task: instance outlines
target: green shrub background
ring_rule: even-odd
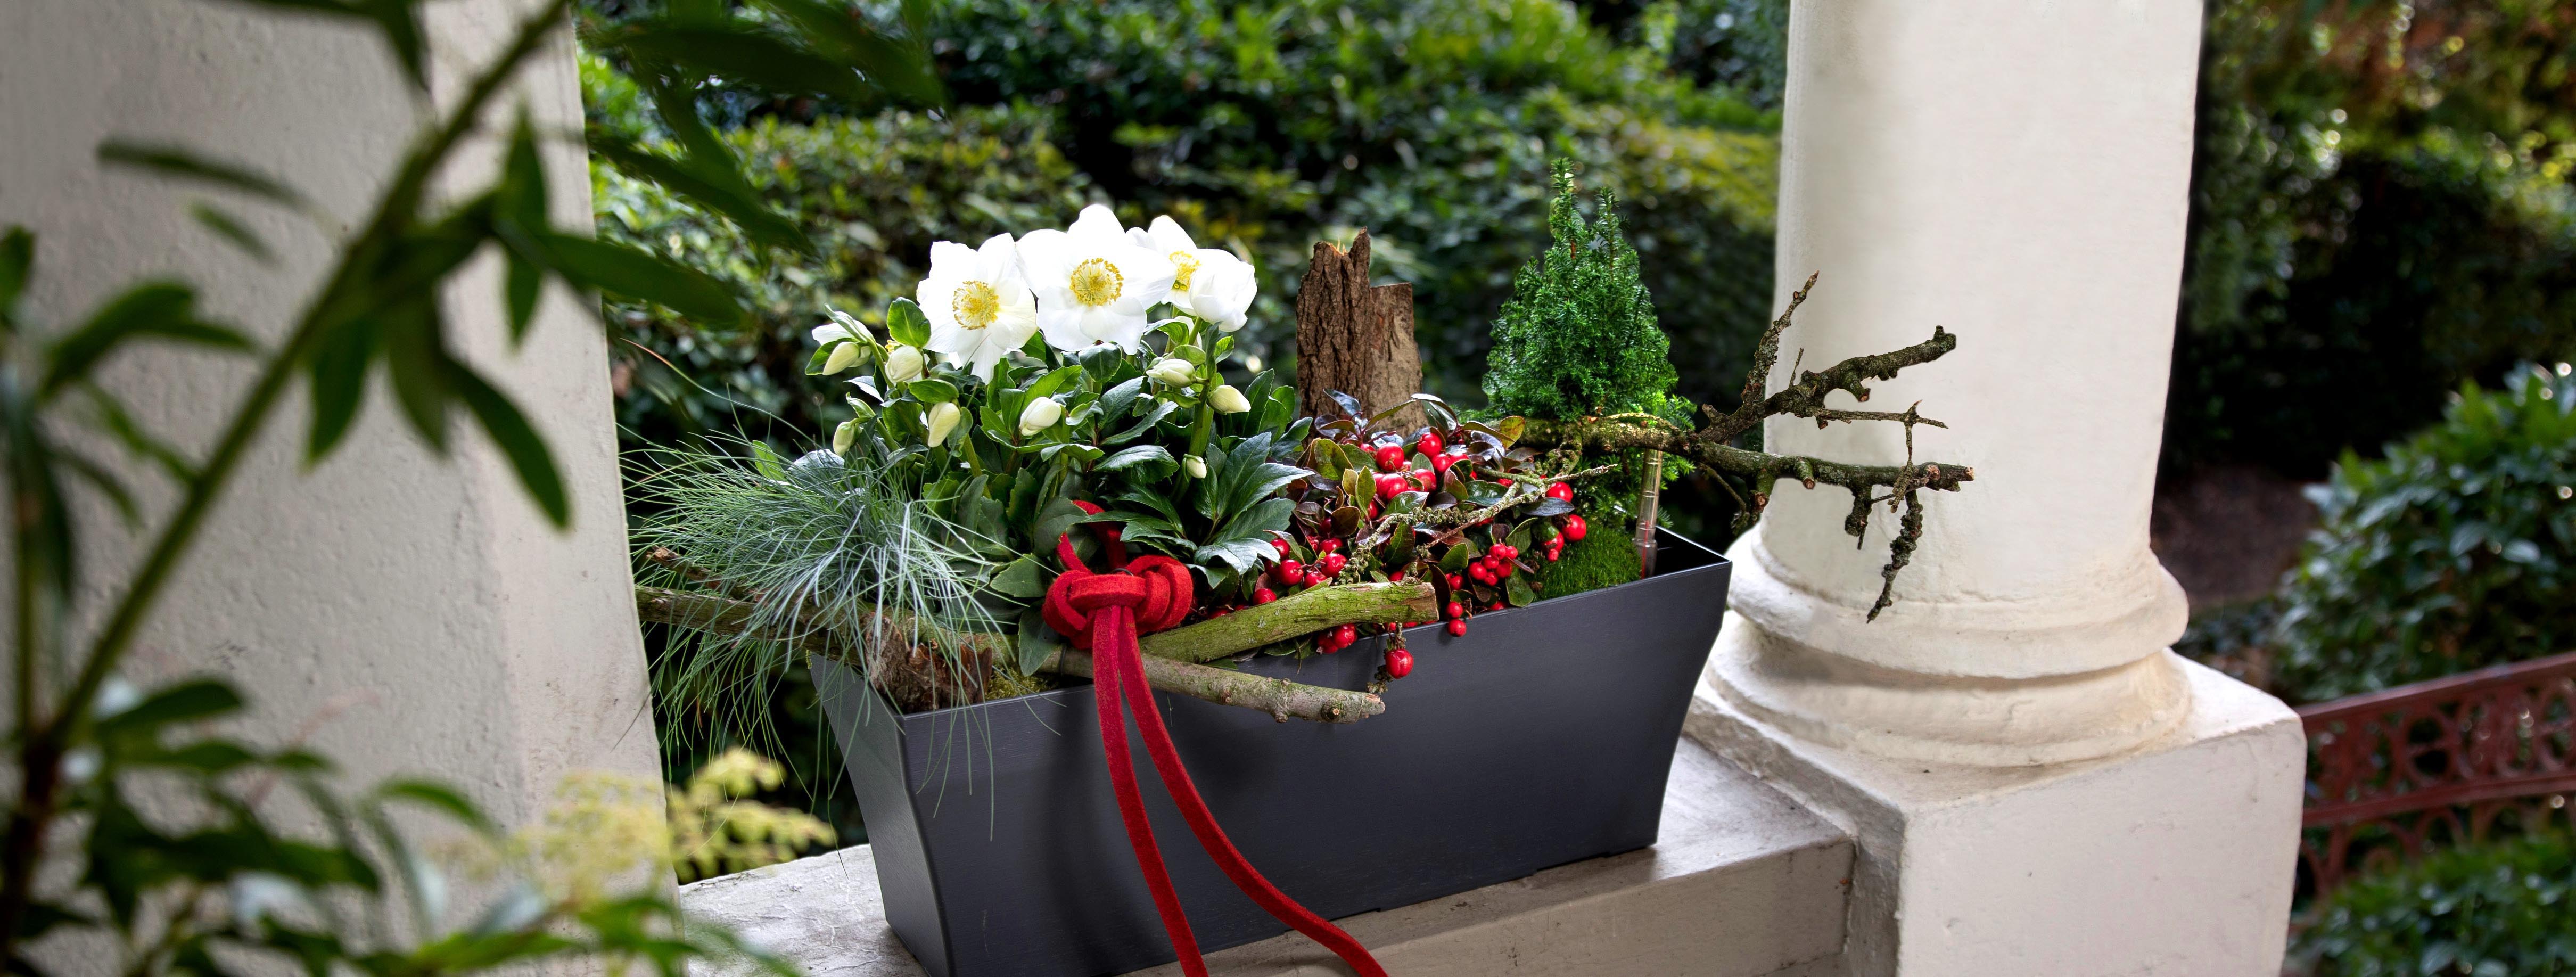
[[[2576,649],[2576,500],[2576,378],[2528,365],[2512,373],[2504,390],[2463,389],[2440,423],[2389,448],[2383,459],[2343,458],[2327,483],[2310,491],[2324,521],[2278,595],[2282,610],[2276,632],[2276,686],[2293,701],[2322,700],[2427,679],[2481,666]]]
[[[2549,977],[2576,973],[2576,845],[2564,834],[2544,834],[2491,845],[2442,852],[2395,871],[2363,877],[2330,894],[2316,909],[2315,923],[2297,932],[2290,957],[2315,977],[2425,977],[2456,974],[2477,977]]]

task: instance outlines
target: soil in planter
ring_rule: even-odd
[[[1555,598],[1637,581],[1640,577],[1641,564],[1636,551],[1633,525],[1625,522],[1615,525],[1606,521],[1593,523],[1582,540],[1569,542],[1558,561],[1538,561],[1542,597]]]

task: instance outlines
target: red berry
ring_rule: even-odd
[[[1462,636],[1466,633],[1467,625],[1464,619],[1453,619],[1447,623],[1447,632],[1453,636]]]
[[[1338,576],[1346,565],[1348,558],[1339,553],[1327,552],[1320,560],[1324,573],[1329,576]]]
[[[1560,500],[1571,501],[1573,497],[1573,490],[1569,484],[1562,482],[1555,482],[1548,485],[1545,491],[1546,497]]]
[[[1465,616],[1464,606],[1459,602],[1453,599],[1445,606],[1445,617],[1455,619]]]
[[[1357,634],[1355,625],[1346,623],[1335,628],[1332,633],[1337,647],[1346,647],[1356,641]]]
[[[1278,555],[1283,559],[1288,557],[1291,552],[1291,545],[1288,540],[1283,537],[1275,537],[1270,541]]]
[[[1342,540],[1329,537],[1316,544],[1321,551],[1328,553],[1338,552],[1342,546]]]
[[[1303,574],[1303,564],[1298,560],[1291,558],[1280,561],[1277,567],[1277,575],[1283,583],[1295,583]]]
[[[1446,574],[1446,581],[1450,589],[1454,591],[1460,588],[1463,584],[1463,577],[1459,574]]]
[[[1412,479],[1416,487],[1423,491],[1427,492],[1435,490],[1438,484],[1438,474],[1428,470],[1415,470],[1412,474]]]
[[[1329,579],[1321,569],[1307,569],[1302,578],[1305,586],[1312,587],[1321,585]]]
[[[1388,651],[1386,656],[1385,669],[1390,678],[1399,679],[1408,675],[1412,667],[1412,657],[1408,651],[1399,648]]]
[[[1495,555],[1500,560],[1507,563],[1517,558],[1519,552],[1517,548],[1509,545],[1502,545],[1494,548]]]
[[[1403,467],[1407,458],[1403,447],[1390,445],[1376,449],[1375,460],[1380,470],[1391,472]]]
[[[1427,457],[1436,458],[1443,452],[1445,445],[1438,431],[1431,431],[1423,434],[1416,442],[1415,449]]]
[[[1580,514],[1570,514],[1565,517],[1562,533],[1565,538],[1576,541],[1582,540],[1588,531],[1587,521]]]
[[[1404,475],[1388,473],[1376,476],[1376,492],[1380,499],[1391,499],[1397,495],[1415,488],[1412,480]]]
[[[1559,561],[1561,555],[1562,549],[1561,545],[1552,545],[1545,552],[1545,558],[1551,562]]]
[[[1256,588],[1252,595],[1253,604],[1266,604],[1277,600],[1277,594],[1268,587]]]

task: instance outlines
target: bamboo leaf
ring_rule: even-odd
[[[815,0],[762,0],[763,4],[785,16],[802,28],[806,37],[820,43],[828,53],[865,73],[867,79],[886,91],[921,103],[936,104],[945,102],[947,96],[920,47],[884,34],[859,17],[856,10]]]
[[[274,265],[275,253],[250,228],[228,212],[210,203],[200,201],[191,206],[190,213],[197,222],[264,265]]]
[[[364,404],[365,379],[379,346],[376,331],[368,320],[351,320],[335,326],[321,339],[307,367],[308,381],[312,389],[313,412],[306,445],[307,464],[327,456],[352,427]]]
[[[295,207],[304,207],[307,203],[301,195],[281,182],[246,166],[205,157],[185,148],[112,139],[101,144],[96,152],[100,162],[151,171],[167,177],[203,183],[248,194]]]
[[[197,320],[194,313],[194,293],[188,286],[173,282],[147,282],[123,293],[108,302],[82,326],[56,340],[47,350],[45,375],[39,388],[46,398],[73,384],[85,380],[97,364],[126,342],[144,337],[217,349],[247,350],[252,344],[236,331]]]
[[[728,284],[695,269],[629,247],[576,236],[547,235],[541,248],[554,270],[580,285],[626,298],[659,304],[712,325],[733,325],[746,316],[736,291]]]
[[[646,151],[620,136],[594,126],[588,139],[591,152],[628,176],[654,184],[730,220],[752,240],[809,255],[819,254],[815,243],[795,223],[761,202],[748,185],[741,182],[730,157],[713,166],[701,160],[675,160]]]
[[[863,107],[874,101],[868,85],[849,67],[789,43],[772,34],[742,26],[690,25],[667,23],[649,23],[608,39],[608,45],[660,62],[722,76],[782,94],[822,94],[835,96]]]
[[[457,399],[462,402],[508,459],[523,487],[557,528],[565,527],[569,521],[569,501],[566,487],[544,441],[511,400],[464,364],[452,364],[449,385]]]
[[[386,369],[397,400],[413,430],[441,455],[447,450],[447,408],[451,393],[448,384],[451,363],[443,344],[443,326],[434,300],[413,302],[390,310],[376,319],[381,327]]]
[[[0,235],[0,332],[15,333],[15,307],[32,275],[34,255],[33,234],[25,226],[12,225],[5,235]]]

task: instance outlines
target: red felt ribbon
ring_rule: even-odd
[[[1093,655],[1094,687],[1105,754],[1128,838],[1174,949],[1188,977],[1206,977],[1207,971],[1147,820],[1130,753],[1124,717],[1131,712],[1161,779],[1201,845],[1238,888],[1276,918],[1336,953],[1362,977],[1384,977],[1386,972],[1354,938],[1283,894],[1248,863],[1219,827],[1182,764],[1146,681],[1137,643],[1138,634],[1170,629],[1187,617],[1194,592],[1187,567],[1165,556],[1145,555],[1120,565],[1113,551],[1111,572],[1094,574],[1080,560],[1068,538],[1060,537],[1057,551],[1065,570],[1050,587],[1041,612],[1048,624]]]

